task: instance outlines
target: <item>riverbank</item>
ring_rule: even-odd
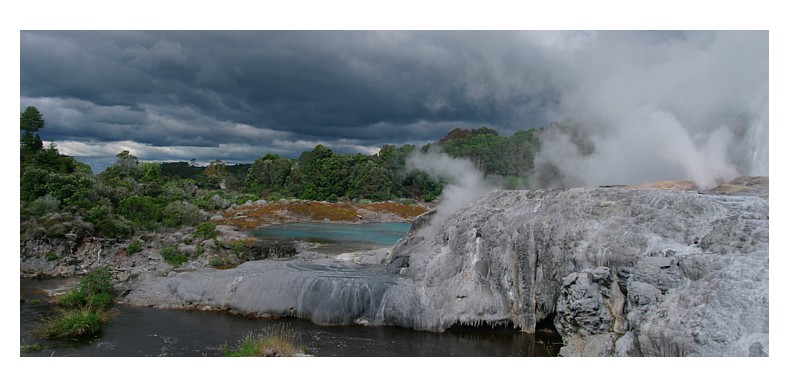
[[[354,204],[349,202],[333,203],[299,200],[281,200],[274,202],[257,201],[231,207],[213,214],[210,221],[215,227],[215,235],[207,237],[198,232],[198,227],[188,227],[176,230],[162,230],[140,233],[128,240],[90,237],[84,238],[54,238],[44,237],[20,241],[20,277],[25,278],[40,278],[81,276],[98,267],[109,266],[116,284],[126,284],[141,280],[167,276],[180,272],[212,268],[229,268],[244,262],[275,257],[289,257],[305,250],[304,246],[291,242],[281,243],[261,241],[247,233],[252,229],[274,224],[305,222],[330,223],[344,223],[410,222],[428,209],[426,205],[409,205],[393,202]],[[167,253],[173,254],[185,261],[176,265],[167,262]]]

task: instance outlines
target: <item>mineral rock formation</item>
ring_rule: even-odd
[[[266,261],[246,263],[233,270],[183,273],[167,278],[147,281],[131,289],[125,300],[134,304],[168,306],[201,306],[257,315],[294,315],[327,324],[350,323],[389,324],[424,330],[442,331],[455,324],[509,323],[526,332],[534,332],[539,322],[552,322],[564,340],[561,356],[763,356],[769,354],[768,239],[768,183],[766,178],[742,178],[707,192],[610,187],[522,191],[493,191],[448,218],[433,236],[424,232],[429,213],[415,222],[408,236],[392,247],[387,266],[298,261]]]

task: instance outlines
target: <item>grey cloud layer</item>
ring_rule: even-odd
[[[712,168],[720,173],[766,171],[768,55],[766,32],[661,32],[499,31],[495,32],[341,31],[150,31],[142,32],[120,31],[22,31],[21,36],[21,107],[37,105],[48,121],[44,137],[86,152],[98,151],[84,144],[139,144],[151,154],[181,154],[184,149],[221,158],[233,144],[242,144],[233,160],[250,160],[269,151],[293,157],[319,142],[350,151],[372,150],[384,144],[422,143],[434,141],[453,128],[493,127],[505,133],[567,119],[575,120],[598,149],[612,151],[587,160],[572,158],[573,149],[560,142],[546,146],[554,151],[542,158],[586,183],[600,181],[594,173],[601,168],[620,179],[632,179],[625,169],[633,157],[648,157],[649,178],[690,174],[684,164],[662,156],[677,148],[704,160],[725,152],[725,166]],[[675,136],[681,144],[673,147]]]
[[[64,138],[125,139],[162,146],[236,142],[262,142],[269,138],[233,129],[234,124],[280,132],[280,137],[291,136],[306,140],[344,138],[371,143],[433,140],[452,128],[436,126],[428,130],[402,131],[421,122],[483,123],[504,128],[522,128],[544,123],[543,106],[551,102],[551,89],[521,50],[526,48],[516,35],[505,33],[329,32],[40,32],[22,32],[21,79],[23,100],[36,102],[49,97],[52,110],[72,109],[73,114],[63,115],[44,110],[57,134]]]

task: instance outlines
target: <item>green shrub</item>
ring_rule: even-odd
[[[146,196],[141,196],[133,195],[123,200],[118,207],[119,212],[127,219],[144,228],[149,229],[154,229],[162,218],[162,208],[153,198]]]
[[[99,294],[94,294],[87,298],[87,304],[89,307],[101,309],[108,309],[112,304],[113,300],[113,296],[108,293],[97,293]]]
[[[88,297],[102,293],[112,294],[113,290],[111,283],[111,278],[109,270],[106,266],[101,268],[95,269],[88,273],[84,279],[80,283],[79,289]]]
[[[230,247],[231,252],[239,259],[243,259],[246,254],[247,246],[245,242],[240,240],[235,241],[231,242]]]
[[[195,204],[200,208],[204,210],[210,211],[223,210],[228,208],[232,203],[228,200],[220,195],[215,193],[212,191],[208,191],[203,194],[195,198],[193,202]]]
[[[44,324],[35,331],[38,335],[49,338],[74,338],[96,333],[100,331],[103,324],[110,314],[105,313],[100,313],[88,307],[84,307],[76,309],[65,309],[61,308],[57,310],[57,315],[44,320]]]
[[[126,251],[130,255],[141,251],[142,250],[141,246],[139,242],[132,242],[127,246]]]
[[[60,257],[59,255],[51,251],[46,254],[46,260],[49,261],[54,261],[59,259]]]
[[[173,245],[162,248],[161,253],[165,261],[169,264],[175,267],[179,266],[188,260],[187,256],[178,252],[176,246],[171,246]]]
[[[216,237],[218,234],[215,224],[210,222],[204,222],[198,226],[194,234],[194,236],[198,238],[209,239]]]
[[[108,267],[101,267],[90,272],[82,279],[76,288],[60,296],[57,302],[59,307],[55,316],[45,319],[43,325],[36,329],[34,333],[44,337],[53,338],[72,338],[97,333],[112,314],[110,307],[113,301],[113,290],[110,273]]]
[[[58,199],[48,193],[47,195],[37,198],[33,202],[32,201],[28,207],[29,212],[34,216],[38,217],[49,214],[57,213],[60,207],[60,203]]]
[[[163,210],[163,219],[162,221],[165,226],[170,227],[192,226],[198,224],[201,220],[202,216],[199,207],[191,203],[184,201],[174,201],[166,205]]]
[[[73,308],[89,307],[99,309],[107,309],[111,306],[113,299],[113,290],[109,270],[106,266],[95,270],[87,274],[86,276],[75,289],[67,292],[60,297],[57,302],[61,307],[75,309]]]
[[[112,238],[127,238],[131,236],[133,232],[132,225],[126,220],[115,215],[110,204],[105,203],[93,207],[86,212],[85,219],[94,224],[94,229],[99,235]]]
[[[69,231],[71,224],[67,222],[62,223],[58,223],[51,226],[46,229],[46,235],[52,238],[65,236]]]
[[[128,238],[132,236],[134,232],[132,225],[124,219],[113,218],[111,219],[104,220],[96,224],[96,228],[102,235],[113,238]]]
[[[86,305],[87,301],[83,293],[78,289],[73,289],[61,295],[57,301],[57,304],[63,307],[68,308],[77,308]]]

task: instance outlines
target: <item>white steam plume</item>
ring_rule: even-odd
[[[422,170],[431,176],[448,182],[443,191],[435,213],[427,226],[419,231],[424,235],[434,235],[443,222],[456,211],[488,191],[492,188],[486,183],[482,174],[470,160],[453,158],[446,154],[432,148],[426,153],[415,151],[406,159],[406,166],[408,170]]]
[[[663,180],[691,180],[704,189],[741,175],[768,176],[768,40],[766,31],[715,31],[682,33],[675,36],[600,33],[584,47],[569,54],[560,107],[554,114],[555,121],[570,120],[544,132],[543,145],[535,160],[539,186],[573,186],[615,184],[635,184]],[[572,126],[576,130],[568,130],[562,126]]]

